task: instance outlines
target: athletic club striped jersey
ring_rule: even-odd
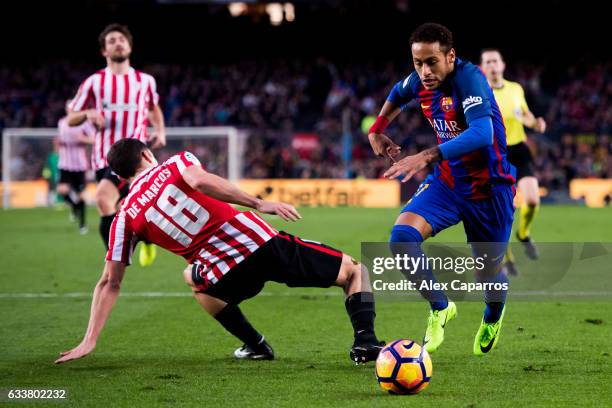
[[[434,175],[443,181],[447,186],[460,195],[468,199],[482,199],[490,196],[492,184],[507,184],[511,185],[515,183],[515,170],[506,157],[506,134],[502,116],[492,91],[488,84],[484,75],[477,66],[457,58],[454,71],[448,75],[438,89],[432,90],[425,89],[416,71],[395,85],[387,100],[398,106],[405,107],[413,98],[418,102],[423,113],[436,134],[438,144],[442,144],[455,138],[468,128],[472,121],[485,116],[491,117],[494,132],[492,145],[476,150],[454,159],[444,160],[436,166]]]
[[[192,165],[200,166],[198,159],[189,152],[183,152],[172,157],[162,164],[151,168],[138,175],[131,184],[130,191],[112,224],[109,242],[109,250],[105,259],[129,264],[134,246],[138,240],[146,240],[185,258],[190,263],[202,263],[205,267],[203,272],[209,282],[213,284],[231,269],[279,233],[254,212],[240,212],[228,204],[212,198],[191,188],[184,180],[182,175],[186,168]]]
[[[146,143],[147,137],[148,111],[159,103],[155,80],[152,76],[131,68],[126,75],[114,75],[108,67],[90,76],[81,84],[77,94],[70,104],[69,109],[76,112],[93,108],[102,114],[105,119],[105,127],[97,132],[92,152],[92,166],[96,170],[107,166],[106,157],[108,150],[116,141],[126,138],[136,138]]]
[[[65,117],[58,121],[58,130],[59,158],[58,169],[76,172],[79,171],[85,171],[88,169],[87,148],[87,144],[78,140],[78,135],[81,134],[89,138],[94,137],[96,131],[93,125],[88,120],[78,126],[73,127],[69,126]]]

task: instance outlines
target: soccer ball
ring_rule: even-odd
[[[415,394],[425,389],[429,384],[432,374],[432,364],[431,359],[427,351],[414,341],[409,339],[401,339],[393,342],[386,346],[380,353],[376,361],[376,374],[380,388],[393,394]]]

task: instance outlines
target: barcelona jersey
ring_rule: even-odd
[[[491,197],[493,186],[501,184],[514,185],[516,171],[506,158],[506,134],[503,119],[491,89],[480,69],[473,64],[457,58],[453,72],[449,74],[436,90],[426,90],[415,70],[408,77],[396,84],[388,99],[393,104],[404,107],[412,100],[416,99],[424,115],[436,133],[438,144],[442,144],[455,138],[468,128],[471,122],[486,116],[491,117],[493,128],[493,143],[489,145],[466,154],[456,159],[444,160],[436,166],[434,176],[439,179],[454,192],[464,198],[473,200]]]

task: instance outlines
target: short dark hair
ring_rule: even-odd
[[[116,23],[113,23],[106,26],[103,31],[99,35],[98,39],[101,49],[104,50],[105,48],[105,40],[107,35],[112,32],[118,32],[124,35],[128,41],[131,47],[133,47],[133,38],[131,33],[127,26]]]
[[[500,50],[500,49],[494,47],[491,47],[487,48],[483,48],[480,53],[480,61],[482,64],[482,55],[486,52],[495,52],[499,53],[499,54],[503,62],[504,60],[504,59],[503,55]]]
[[[113,144],[107,155],[107,160],[110,167],[116,174],[125,179],[128,179],[134,176],[140,165],[142,159],[141,155],[143,151],[147,150],[147,146],[142,142],[137,139],[123,139]]]
[[[410,47],[414,43],[420,42],[427,43],[433,43],[438,42],[442,51],[445,53],[449,51],[453,46],[453,36],[451,31],[446,27],[440,24],[434,23],[424,23],[414,30],[410,37]]]

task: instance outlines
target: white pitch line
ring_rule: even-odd
[[[551,292],[543,291],[510,291],[509,296],[527,297],[544,296],[561,297],[565,296],[572,297],[580,297],[597,296],[612,297],[612,291],[555,291]],[[0,299],[35,299],[58,298],[91,298],[93,293],[87,292],[47,293],[37,293],[0,293]],[[256,296],[277,297],[303,297],[310,296],[315,297],[338,296],[343,296],[342,292],[339,290],[326,292],[312,293],[290,291],[284,292],[262,292]],[[188,297],[193,295],[189,292],[121,292],[120,297],[147,298]],[[386,298],[385,294],[378,292],[374,293],[382,299]],[[393,297],[402,297],[406,295],[392,293]],[[415,293],[407,296],[418,297]]]
[[[0,299],[13,299],[11,298],[21,299],[32,298],[32,299],[55,298],[91,298],[93,293],[87,292],[69,292],[67,293],[0,293]],[[188,292],[121,292],[119,297],[152,298],[177,297],[192,297],[192,293]],[[312,296],[338,296],[343,295],[341,291],[333,292],[310,293],[298,292],[281,292],[277,293],[267,292],[261,292],[256,296],[270,296],[289,297]]]

